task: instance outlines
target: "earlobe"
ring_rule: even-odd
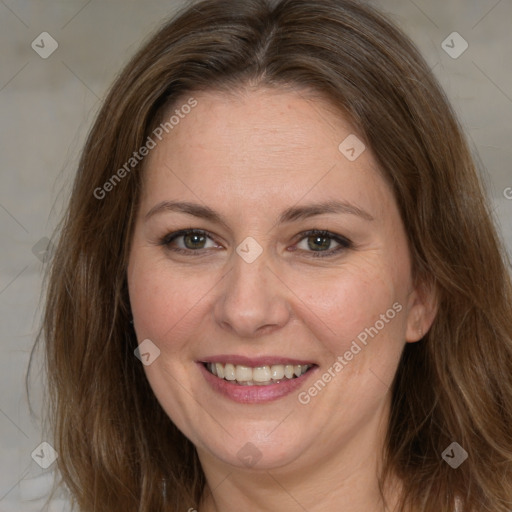
[[[421,314],[415,313],[418,315],[415,320],[408,319],[407,323],[406,336],[406,342],[411,343],[419,341],[422,339],[425,331],[422,325],[423,321]]]
[[[434,285],[429,285],[421,284],[412,293],[410,297],[408,313],[406,335],[405,340],[410,343],[420,341],[431,327],[437,313],[438,309],[437,293]]]

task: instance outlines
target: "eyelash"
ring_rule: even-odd
[[[348,239],[342,236],[323,230],[309,230],[297,235],[301,237],[295,242],[298,243],[311,236],[314,236],[331,239],[340,244],[337,248],[326,251],[304,251],[306,252],[310,252],[312,257],[319,258],[332,257],[343,251],[353,247],[353,243]],[[180,237],[190,234],[195,234],[205,236],[212,239],[212,236],[209,232],[202,230],[190,228],[167,234],[160,240],[159,245],[166,246],[169,250],[177,253],[198,256],[206,249],[202,249],[194,250],[190,249],[174,248],[169,247],[174,240]]]

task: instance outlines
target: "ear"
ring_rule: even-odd
[[[433,282],[427,283],[421,280],[415,286],[409,296],[407,309],[408,313],[407,320],[406,333],[405,337],[407,342],[417,342],[423,338],[430,328],[434,320],[438,310],[438,300],[435,286]]]

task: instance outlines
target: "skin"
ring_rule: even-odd
[[[199,512],[247,510],[268,511],[384,510],[377,488],[377,474],[390,406],[390,387],[405,343],[418,341],[428,330],[436,313],[433,295],[414,288],[406,235],[392,192],[380,174],[369,147],[352,163],[338,149],[340,142],[355,131],[328,103],[295,91],[252,88],[233,95],[217,92],[195,94],[198,104],[147,156],[141,205],[134,232],[127,277],[138,342],[149,338],[160,349],[160,356],[144,370],[156,396],[169,417],[195,445],[209,484],[202,503],[197,505]],[[219,354],[282,356],[315,362],[319,367],[299,391],[307,390],[349,347],[358,334],[374,324],[396,302],[403,308],[308,404],[299,403],[296,392],[272,402],[242,405],[218,394],[206,382],[195,361]],[[276,221],[285,208],[330,199],[346,200],[371,214],[371,222],[353,214],[328,213],[280,225]],[[166,200],[189,201],[209,206],[221,214],[227,225],[171,211],[155,214],[146,221],[145,216],[155,205]],[[309,229],[321,229],[350,238],[354,246],[325,258],[311,256],[315,253],[340,247],[335,240],[320,242],[320,248],[300,234]],[[204,229],[214,236],[203,241],[179,238],[170,247],[189,248],[189,255],[179,254],[158,243],[167,234],[187,228]],[[250,235],[264,251],[253,263],[246,263],[235,250]],[[236,454],[250,441],[262,457],[250,468]],[[391,506],[396,500],[398,487],[387,491]]]

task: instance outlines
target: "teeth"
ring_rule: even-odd
[[[216,371],[214,371],[214,374],[218,376],[220,378],[224,378],[224,368],[222,364],[216,363],[218,364],[211,365],[214,366]]]
[[[233,381],[236,380],[235,372],[235,368],[234,365],[230,364],[226,364],[224,367],[224,378],[229,381]]]
[[[242,365],[225,364],[217,363],[207,363],[206,366],[211,373],[222,379],[230,381],[236,381],[237,384],[244,385],[264,385],[273,384],[288,379],[299,377],[308,371],[312,365],[277,365],[256,367],[254,368]]]
[[[246,366],[238,365],[236,365],[235,370],[236,379],[238,382],[242,382],[251,381],[253,376],[253,372],[251,368]]]
[[[257,367],[252,370],[253,376],[253,380],[256,382],[267,382],[271,380],[271,371],[269,366],[266,366],[262,367]]]
[[[284,378],[284,366],[282,365],[273,365],[271,368],[271,378],[275,380],[280,380]]]

